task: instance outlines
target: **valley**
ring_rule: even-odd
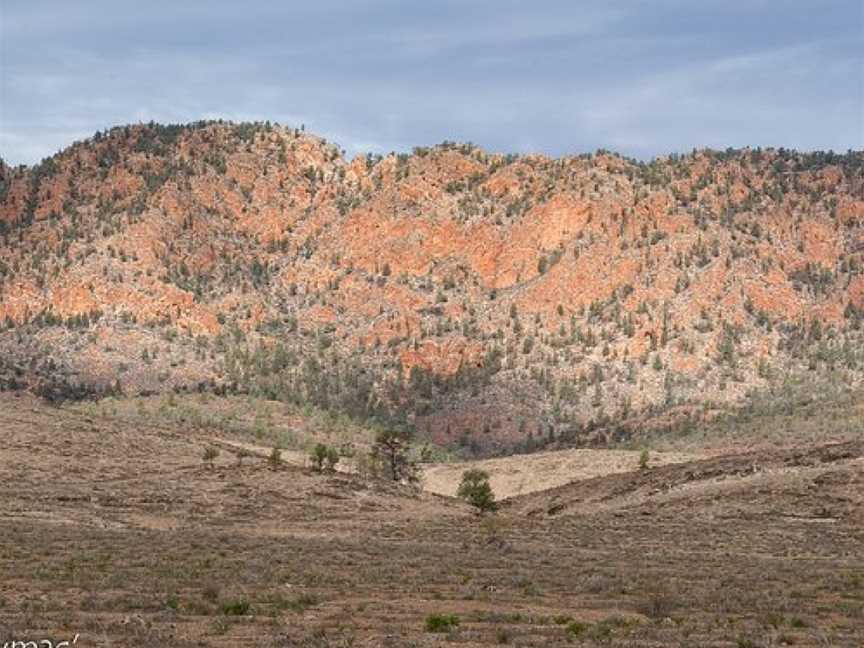
[[[275,466],[260,444],[239,433],[167,419],[133,422],[122,416],[122,402],[84,412],[79,405],[49,406],[26,394],[0,394],[2,532],[0,541],[0,634],[5,637],[79,637],[80,646],[447,646],[739,646],[859,646],[864,633],[864,447],[859,436],[737,451],[708,449],[699,456],[671,455],[640,470],[627,450],[577,450],[485,461],[494,485],[511,483],[506,471],[537,472],[536,489],[502,500],[498,513],[477,516],[464,502],[417,488],[347,472],[317,472],[289,458]],[[424,488],[451,492],[462,465],[451,463],[425,466]],[[219,452],[211,469],[202,460],[202,451],[217,441]],[[242,457],[236,447],[253,447]]]

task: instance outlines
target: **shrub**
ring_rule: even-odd
[[[585,623],[578,621],[571,621],[566,627],[566,634],[572,637],[577,637],[583,635],[589,627]]]
[[[339,461],[339,455],[337,450],[322,443],[317,443],[311,454],[311,459],[313,463],[313,467],[319,472],[323,471],[325,467],[329,470],[334,470]]]
[[[459,626],[460,621],[457,615],[436,614],[432,614],[427,617],[425,622],[426,632],[436,632],[434,633],[448,632]]]
[[[318,605],[319,601],[317,597],[311,594],[304,593],[287,602],[287,607],[297,613],[301,613],[308,608]]]
[[[640,470],[647,470],[650,458],[649,452],[647,449],[643,449],[640,454],[639,461],[638,465]]]
[[[220,455],[219,450],[215,447],[211,446],[207,446],[204,450],[202,458],[205,465],[211,469],[214,468],[214,463],[216,459]]]
[[[268,458],[268,461],[272,469],[278,469],[282,464],[282,456],[281,449],[277,447],[274,447],[271,452]]]
[[[331,471],[335,470],[335,466],[339,463],[340,459],[339,453],[335,448],[331,447],[327,447],[326,460],[327,469]]]
[[[312,460],[314,469],[320,472],[323,470],[323,466],[327,455],[327,446],[322,443],[317,443],[311,454],[311,460]]]
[[[545,274],[548,268],[548,261],[545,256],[541,256],[538,262],[537,269],[539,274]]]
[[[494,511],[497,507],[495,500],[494,494],[489,483],[489,476],[487,472],[477,469],[472,469],[464,472],[461,483],[456,494],[481,512]]]
[[[249,602],[244,598],[224,602],[221,606],[221,609],[224,615],[229,616],[243,616],[249,613],[251,606]]]
[[[589,633],[589,637],[595,641],[604,641],[610,639],[612,632],[612,626],[605,620],[591,626]]]

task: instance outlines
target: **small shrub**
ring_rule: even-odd
[[[249,602],[245,598],[242,598],[224,602],[221,606],[222,613],[226,616],[243,616],[249,613],[251,606]]]
[[[317,443],[310,456],[313,464],[314,469],[320,472],[326,469],[332,471],[334,470],[340,459],[338,451],[334,448],[322,443]]]
[[[293,611],[299,613],[301,613],[308,608],[313,607],[319,603],[319,601],[317,597],[311,594],[304,593],[291,600],[287,603],[287,607]]]
[[[318,442],[311,453],[310,457],[313,464],[313,468],[319,472],[323,470],[324,463],[327,456],[327,445]]]
[[[425,626],[427,632],[441,633],[450,631],[459,626],[460,621],[457,615],[433,614],[426,617]]]
[[[272,469],[278,469],[282,464],[282,456],[281,449],[277,447],[274,447],[271,452],[268,458],[268,461]]]
[[[640,470],[645,470],[649,467],[649,463],[650,457],[648,449],[643,449],[640,454],[639,461],[638,465]]]
[[[588,635],[593,641],[604,641],[610,639],[612,632],[612,626],[604,620],[590,627]]]
[[[328,446],[326,456],[326,465],[328,470],[333,471],[338,463],[340,459],[339,452],[335,449],[337,448],[329,447]]]
[[[211,446],[207,446],[204,450],[202,458],[204,463],[208,468],[213,469],[215,460],[219,457],[219,450],[215,447]]]
[[[587,631],[588,627],[585,623],[578,621],[572,621],[566,625],[566,632],[568,636],[575,637],[581,636]]]

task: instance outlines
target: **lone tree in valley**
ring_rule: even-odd
[[[494,494],[489,483],[489,474],[483,470],[477,469],[470,469],[463,473],[462,480],[458,490],[457,495],[476,508],[481,513],[493,511],[497,508]]]
[[[408,457],[412,435],[411,430],[406,427],[382,429],[376,436],[372,451],[373,457],[381,461],[388,476],[395,481],[407,480],[411,482],[417,481],[417,471],[416,466]]]

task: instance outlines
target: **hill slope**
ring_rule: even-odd
[[[759,451],[600,476],[506,501],[497,515],[475,516],[464,503],[357,475],[318,473],[285,464],[277,469],[255,453],[242,460],[225,445],[213,468],[202,465],[202,449],[214,443],[213,431],[181,424],[150,424],[73,406],[49,407],[27,396],[0,394],[0,428],[4,432],[0,482],[4,532],[0,538],[0,637],[11,642],[51,637],[56,644],[80,634],[79,646],[260,646],[321,648],[403,646],[624,646],[635,648],[666,646],[861,646],[864,639],[864,559],[864,444],[859,442]],[[432,616],[459,618],[457,627],[429,631]],[[529,460],[526,470],[545,467]]]
[[[754,391],[778,388],[789,376],[829,377],[838,385],[861,384],[864,304],[864,154],[803,154],[782,150],[706,151],[640,163],[606,152],[561,159],[490,154],[470,145],[445,144],[408,155],[346,159],[335,146],[298,130],[267,124],[198,123],[185,126],[142,125],[113,128],[29,168],[0,167],[0,381],[6,386],[31,386],[50,397],[70,392],[69,385],[111,387],[138,394],[185,388],[245,391],[365,417],[406,416],[435,441],[486,451],[626,437],[648,417],[666,426],[676,419],[701,420],[719,406],[744,403]]]

